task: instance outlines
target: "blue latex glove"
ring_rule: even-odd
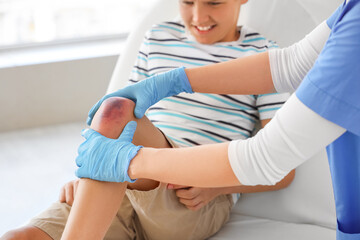
[[[192,89],[184,69],[186,69],[182,67],[173,70],[150,77],[135,84],[130,85],[115,92],[110,94],[106,95],[95,104],[90,111],[88,115],[87,124],[90,125],[95,114],[104,100],[111,97],[122,97],[127,98],[133,100],[136,104],[135,108],[134,113],[137,118],[142,118],[148,108],[164,98],[176,95],[183,92],[189,93],[193,93]]]
[[[88,178],[101,181],[112,182],[136,182],[128,176],[128,170],[130,162],[136,155],[139,150],[143,146],[136,146],[131,143],[137,125],[135,121],[130,121],[125,127],[122,133],[118,139],[110,139],[91,129],[87,129],[82,132],[82,136],[86,138],[86,139],[80,146],[78,150],[78,156],[76,159],[77,166],[79,167],[76,172],[76,176],[80,178]]]

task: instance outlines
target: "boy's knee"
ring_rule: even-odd
[[[98,116],[94,117],[99,117],[104,120],[108,120],[127,119],[133,118],[133,113],[135,105],[135,103],[131,100],[126,98],[118,97],[112,97],[105,100],[104,101],[100,107],[97,113]]]

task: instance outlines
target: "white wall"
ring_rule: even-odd
[[[105,92],[116,62],[117,56],[112,56],[108,57],[104,57],[62,62],[7,68],[0,69],[0,132],[18,129],[70,122],[86,120],[87,113],[91,107]]]

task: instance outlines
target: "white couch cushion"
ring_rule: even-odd
[[[336,234],[335,230],[308,224],[298,224],[276,221],[233,214],[229,222],[217,234],[210,238],[212,240],[240,239],[247,240],[278,240],[282,239],[301,240],[336,240]]]
[[[241,214],[283,221],[288,221],[298,223],[306,223],[319,225],[335,229],[336,227],[335,206],[329,168],[325,151],[323,151],[297,168],[295,178],[291,185],[287,188],[279,191],[249,194],[244,194],[235,207],[234,212]]]

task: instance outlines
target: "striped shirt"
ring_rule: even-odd
[[[238,139],[245,139],[251,136],[254,131],[255,123],[260,120],[272,118],[276,112],[288,98],[290,94],[242,95],[226,95],[197,93],[191,94],[182,93],[176,96],[166,98],[151,107],[147,112],[147,116],[159,129],[180,146],[190,146],[223,142]],[[136,62],[131,74],[129,81],[133,83],[153,75],[183,66],[187,68],[217,63],[266,51],[277,47],[275,43],[266,39],[258,33],[246,27],[241,27],[240,36],[237,41],[216,43],[212,45],[198,44],[194,39],[185,29],[184,25],[180,22],[165,22],[154,26],[147,32],[138,54]],[[221,85],[222,79],[218,79]]]

